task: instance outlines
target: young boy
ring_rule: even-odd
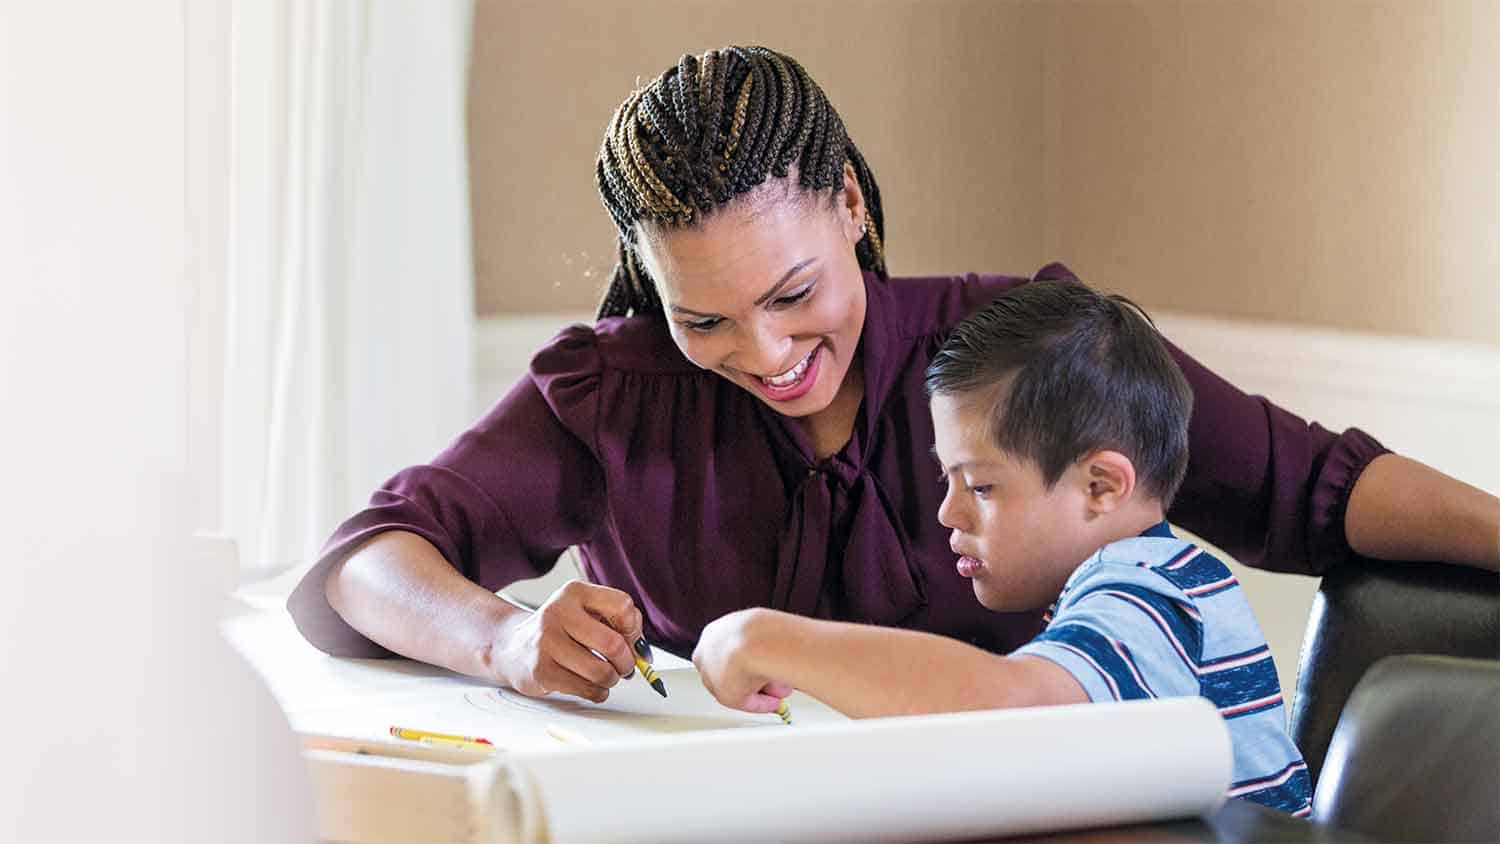
[[[1221,562],[1191,543],[1174,538],[1163,516],[1186,471],[1191,389],[1152,326],[1129,301],[1068,282],[1035,282],[1017,288],[957,327],[926,372],[938,459],[948,490],[938,517],[951,531],[958,574],[970,578],[983,606],[1002,613],[1052,605],[1041,634],[1006,657],[958,641],[920,632],[817,620],[764,609],[736,612],[707,626],[693,658],[709,690],[726,706],[771,712],[791,689],[800,689],[852,716],[872,716],[1199,695],[1219,706],[1234,742],[1234,780],[1229,793],[1299,816],[1310,813],[1310,782],[1302,757],[1285,733],[1282,697],[1270,651],[1236,579]]]

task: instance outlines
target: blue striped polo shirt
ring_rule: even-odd
[[[1286,733],[1283,699],[1270,649],[1236,578],[1223,563],[1196,545],[1175,538],[1164,521],[1137,537],[1107,544],[1076,569],[1049,613],[1042,633],[1012,654],[1044,657],[1068,670],[1094,702],[1199,695],[1213,702],[1227,722],[1233,746],[1233,774],[1228,796],[1253,801],[1300,817],[1311,813],[1311,783],[1303,757]]]

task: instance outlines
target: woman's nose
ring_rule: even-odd
[[[740,334],[736,353],[736,368],[752,374],[769,377],[780,374],[797,362],[788,359],[792,351],[792,343],[790,337],[763,323],[748,325]]]

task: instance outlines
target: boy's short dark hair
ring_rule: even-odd
[[[1192,390],[1146,313],[1123,296],[1102,294],[1074,281],[1036,281],[1019,286],[964,320],[952,333],[925,372],[928,396],[971,397],[992,403],[991,423],[994,440],[1002,451],[1036,463],[1049,489],[1070,465],[1094,449],[1105,448],[1122,453],[1134,463],[1138,483],[1167,508],[1185,476],[1188,458],[1188,425],[1192,404]]]

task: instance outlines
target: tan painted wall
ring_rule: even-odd
[[[1127,290],[1147,304],[1228,316],[1304,322],[1352,329],[1500,343],[1500,97],[1500,2],[1414,2],[1355,3],[1322,1],[1312,3],[1071,5],[1056,8],[1049,33],[1047,182],[1050,197],[1046,252],[1067,257],[1085,277]]]
[[[797,57],[828,94],[876,174],[886,206],[891,269],[897,273],[983,269],[1032,273],[1043,262],[1041,64],[1047,31],[1045,7],[984,2],[854,4],[773,0],[751,3],[634,1],[525,3],[478,1],[469,106],[478,312],[586,310],[595,303],[614,261],[614,229],[599,202],[593,180],[595,154],[612,111],[636,83],[651,80],[683,54],[730,44],[764,44]]]
[[[797,56],[831,96],[876,173],[886,199],[892,272],[1025,272],[1058,257],[1096,284],[1130,293],[1149,306],[1443,338],[1500,342],[1500,155],[1500,10],[1489,0],[1384,3],[1110,4],[689,2],[521,3],[479,0],[469,109],[479,313],[571,310],[591,306],[613,261],[613,232],[593,190],[592,162],[604,124],[636,79],[649,80],[681,54],[727,43],[764,43]]]

